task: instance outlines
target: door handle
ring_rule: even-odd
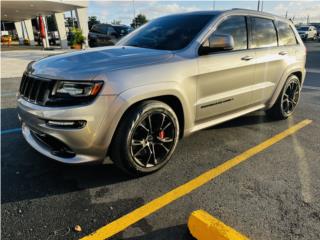
[[[280,53],[279,51],[279,55],[287,55],[289,53],[285,51],[281,51]]]
[[[241,60],[246,61],[252,60],[254,58],[250,56],[245,56],[241,58]]]

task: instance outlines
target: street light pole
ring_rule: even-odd
[[[136,1],[132,0],[133,12],[133,20],[134,28],[136,28],[136,24],[135,20],[136,16],[135,9],[135,2]]]

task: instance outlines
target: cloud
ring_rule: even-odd
[[[197,3],[186,4],[189,6],[184,6],[177,2],[146,1],[89,1],[89,15],[93,15],[97,16],[100,21],[105,22],[109,22],[113,20],[121,20],[122,23],[129,24],[132,20],[134,11],[136,15],[140,13],[146,15],[147,19],[153,19],[164,15],[181,12],[195,11],[200,9],[194,5]]]
[[[113,20],[121,20],[122,23],[127,24],[131,23],[135,11],[136,15],[140,13],[144,14],[149,19],[153,19],[157,17],[174,13],[202,10],[207,10],[212,9],[212,1],[198,1],[194,0],[190,1],[157,1],[153,0],[143,1],[138,0],[124,1],[89,0],[89,15],[94,15],[104,22],[110,22]],[[306,21],[308,14],[311,22],[320,21],[320,1],[305,0],[295,1],[272,1],[264,0],[264,10],[273,14],[281,16],[285,16],[287,10],[290,18],[295,17],[296,22]],[[228,9],[236,7],[252,9],[256,9],[257,4],[257,0],[245,1],[226,1],[218,0],[214,3],[219,10]]]
[[[282,3],[276,5],[273,10],[272,13],[282,16],[286,16],[285,15],[288,10],[288,17],[291,18],[295,17],[294,18],[296,22],[300,21],[305,22],[308,16],[310,17],[310,21],[313,22],[320,21],[320,2],[318,1],[291,1],[286,4]]]
[[[147,7],[139,9],[137,10],[139,11],[147,16],[147,18],[152,19],[161,16],[169,14],[183,12],[187,12],[199,10],[199,8],[195,6],[182,6],[177,3],[168,3],[164,4],[164,3],[159,4],[161,3],[151,2],[153,3],[149,3]]]

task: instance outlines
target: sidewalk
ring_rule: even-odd
[[[71,49],[67,49],[59,50],[61,49],[57,50],[25,50],[1,51],[1,78],[21,77],[26,67],[29,62],[35,60],[52,55],[64,53],[73,51],[75,51]]]

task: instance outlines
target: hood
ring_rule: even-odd
[[[132,47],[103,47],[101,48],[96,48],[92,50],[88,50],[52,56],[40,60],[34,63],[29,71],[34,75],[51,79],[70,80],[92,80],[95,76],[106,73],[110,71],[136,67],[163,62],[163,61],[167,60],[173,56],[172,51],[157,50]]]

